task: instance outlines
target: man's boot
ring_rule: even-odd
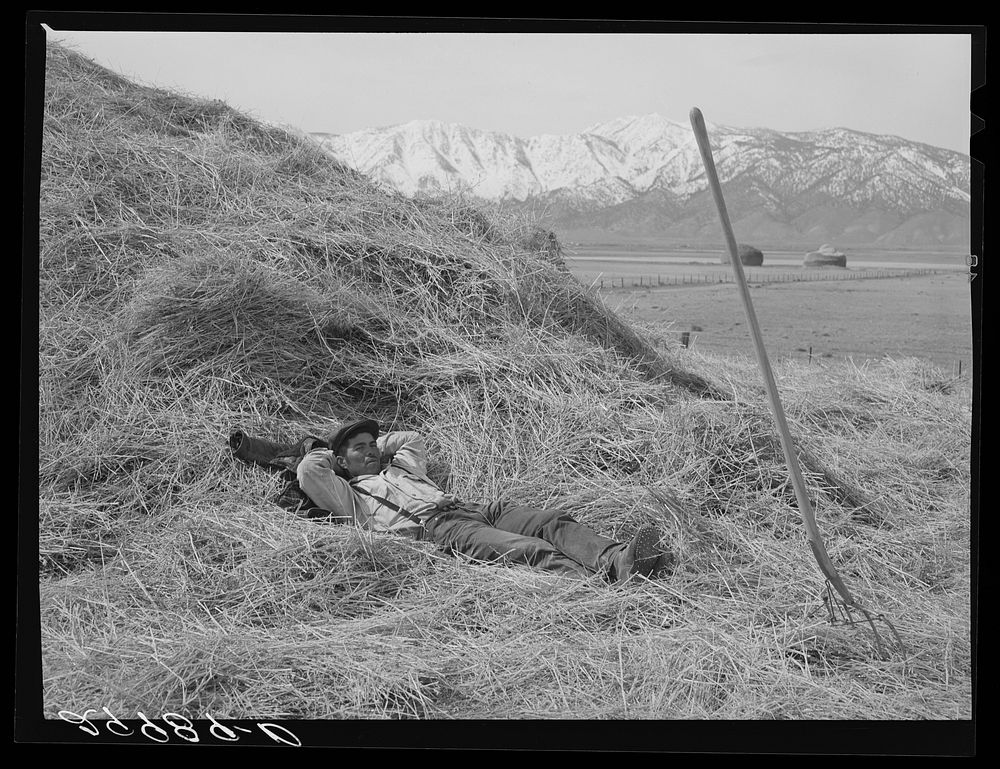
[[[658,565],[662,551],[659,545],[660,535],[657,529],[651,526],[642,526],[628,544],[623,546],[611,557],[608,570],[609,577],[617,584],[622,584],[635,575],[649,576]]]

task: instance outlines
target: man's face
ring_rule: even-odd
[[[369,433],[363,432],[350,437],[341,447],[337,456],[337,462],[351,478],[361,475],[378,474],[381,468],[381,455],[376,439]]]

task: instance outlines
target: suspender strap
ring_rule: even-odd
[[[383,505],[389,508],[413,522],[423,526],[424,522],[419,517],[399,506],[389,500],[377,495],[358,485],[352,483],[351,488],[358,492],[367,495]]]

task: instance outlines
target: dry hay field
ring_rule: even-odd
[[[753,305],[770,356],[807,359],[811,349],[812,360],[835,364],[851,358],[858,364],[884,357],[922,359],[945,370],[956,371],[961,360],[963,373],[971,372],[973,339],[970,287],[967,274],[954,270],[882,278],[816,279],[791,282],[770,282],[755,268],[756,279],[749,283]],[[680,286],[607,288],[599,293],[609,305],[631,321],[676,340],[681,332],[690,332],[690,344],[702,350],[729,355],[754,355],[742,302],[734,284],[693,284]]]
[[[261,124],[223,104],[136,85],[57,45],[47,49],[39,203],[38,551],[21,554],[37,564],[38,670],[33,685],[45,723],[87,740],[119,741],[116,719],[191,718],[206,743],[221,744],[211,723],[291,723],[303,743],[332,739],[390,748],[404,743],[477,746],[684,749],[705,732],[694,725],[751,722],[758,748],[846,751],[843,732],[802,744],[809,723],[866,722],[877,741],[881,722],[920,724],[906,744],[911,753],[942,750],[940,726],[967,725],[973,715],[969,382],[909,356],[831,370],[781,360],[775,370],[811,497],[833,562],[860,603],[891,621],[903,644],[827,608],[824,582],[808,546],[757,370],[747,359],[659,344],[568,273],[549,237],[530,223],[460,200],[415,202],[376,188],[294,133]],[[419,429],[429,438],[432,477],[458,496],[483,500],[502,496],[569,510],[599,531],[621,538],[652,522],[679,558],[672,576],[620,586],[461,561],[424,543],[301,518],[274,503],[283,482],[271,472],[234,461],[226,442],[232,429],[290,442],[358,412],[371,413],[392,429]],[[489,737],[465,723],[437,730],[428,722],[520,722]],[[99,738],[65,721],[66,713],[89,714]],[[765,730],[762,721],[797,721],[792,737]]]

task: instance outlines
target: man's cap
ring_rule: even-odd
[[[337,453],[343,444],[345,442],[355,435],[364,432],[370,433],[376,440],[379,436],[379,425],[377,421],[370,419],[360,419],[343,424],[338,430],[327,437],[326,442],[329,449]]]

